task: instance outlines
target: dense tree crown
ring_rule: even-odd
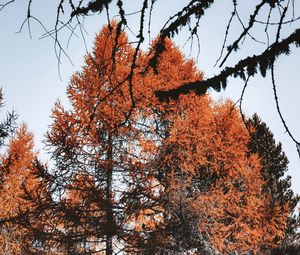
[[[160,54],[156,70],[144,71],[154,54],[151,50],[147,52],[135,51],[124,32],[119,31],[118,23],[113,22],[103,28],[96,37],[92,53],[86,55],[83,69],[73,75],[66,91],[72,107],[67,109],[58,101],[52,111],[52,125],[47,135],[46,142],[54,163],[51,170],[34,160],[36,156],[32,149],[32,137],[23,125],[17,132],[1,162],[3,179],[0,194],[0,203],[9,205],[1,213],[1,218],[19,218],[16,226],[7,220],[6,226],[11,235],[0,236],[3,248],[8,243],[19,255],[23,245],[27,246],[27,254],[103,254],[108,255],[121,254],[265,254],[282,244],[291,228],[290,216],[296,201],[291,191],[288,179],[280,179],[286,170],[287,160],[280,146],[276,144],[269,130],[255,117],[245,123],[232,101],[214,102],[208,94],[200,95],[194,93],[179,96],[177,100],[159,101],[154,92],[158,90],[173,90],[182,84],[203,79],[203,73],[197,70],[193,60],[187,60],[170,39],[164,39],[165,50]]]

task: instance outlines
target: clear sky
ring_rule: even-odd
[[[19,122],[25,121],[35,136],[36,146],[41,152],[43,158],[47,158],[42,152],[44,135],[51,123],[51,109],[58,98],[66,105],[67,101],[65,94],[66,86],[72,74],[82,66],[85,47],[83,41],[74,37],[71,42],[67,51],[75,66],[72,66],[65,57],[60,65],[61,79],[58,74],[58,64],[53,47],[52,38],[38,39],[43,33],[42,29],[37,23],[31,22],[32,40],[29,36],[26,25],[22,33],[16,34],[26,15],[24,1],[18,1],[13,5],[8,7],[0,13],[0,84],[5,95],[5,110],[15,109],[19,115]],[[289,173],[292,177],[293,190],[300,194],[300,162],[295,145],[286,133],[276,111],[274,98],[269,73],[265,79],[259,75],[251,79],[244,98],[243,109],[250,116],[256,111],[269,126],[278,141],[282,142],[283,148],[289,159]],[[289,127],[296,139],[300,140],[299,96],[300,92],[300,48],[292,48],[291,55],[282,57],[276,64],[276,76],[280,103],[282,112]],[[218,73],[218,68],[213,68],[215,62],[219,55],[227,23],[231,10],[231,1],[225,0],[213,6],[200,24],[200,37],[201,49],[198,64],[199,68],[204,71],[206,78]],[[188,1],[181,1],[165,0],[158,3],[153,12],[152,27],[152,36],[155,37],[160,25],[181,6]],[[55,1],[47,1],[34,1],[33,14],[40,18],[48,29],[53,28],[56,13],[55,6]],[[90,50],[95,35],[105,22],[105,17],[95,16],[85,19],[85,28],[88,33],[85,37],[88,50]],[[235,102],[240,96],[243,85],[243,81],[236,79],[230,79],[226,91],[219,93],[212,92],[213,98],[232,98]],[[235,63],[240,57],[250,52],[259,52],[266,46],[247,39],[243,46],[245,50],[241,51],[242,55],[236,54],[230,58],[229,64]],[[254,8],[246,0],[244,6],[239,6],[241,14]],[[260,29],[253,32],[256,37],[262,40],[266,40],[266,34]],[[176,39],[176,43],[182,47],[188,35],[184,33]],[[136,16],[132,16],[128,18],[133,29],[137,28]],[[234,29],[229,38],[233,38],[240,26],[236,21],[233,25]],[[127,1],[131,3],[127,7],[133,11],[137,8],[132,4],[140,1]],[[62,36],[62,41],[66,46],[66,39],[69,35],[66,30],[66,34]],[[189,45],[182,49],[189,56]],[[196,56],[196,48],[193,49],[192,56]],[[247,23],[247,18],[243,20]],[[299,23],[294,24],[299,27]],[[293,26],[289,29],[293,30]]]

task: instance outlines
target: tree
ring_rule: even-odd
[[[1,156],[1,175],[0,202],[1,208],[0,215],[1,221],[5,222],[1,225],[0,243],[3,254],[17,254],[26,253],[31,245],[31,234],[30,229],[23,228],[21,224],[16,224],[18,221],[18,216],[20,212],[25,212],[27,213],[34,210],[34,206],[27,197],[29,193],[33,196],[37,195],[39,192],[39,181],[35,175],[34,166],[34,161],[36,154],[33,150],[33,135],[29,133],[25,124],[22,124],[19,128],[13,138],[10,140],[7,152]]]
[[[136,218],[142,222],[137,227],[144,226],[143,233],[148,233],[149,241],[142,236],[145,254],[166,254],[188,250],[208,254],[213,254],[204,241],[208,239],[223,254],[250,252],[271,252],[270,249],[276,248],[277,252],[284,251],[278,245],[288,251],[294,249],[294,245],[286,246],[291,242],[290,237],[295,234],[297,223],[292,215],[298,200],[290,189],[290,178],[281,179],[287,170],[287,158],[281,149],[281,145],[276,143],[270,130],[260,120],[257,115],[248,121],[249,126],[247,131],[233,106],[224,104],[221,108],[211,109],[204,113],[204,109],[198,103],[194,106],[197,112],[192,112],[190,121],[187,112],[181,117],[176,117],[182,122],[176,126],[176,133],[172,140],[174,144],[162,149],[161,163],[157,168],[167,174],[172,169],[174,173],[165,177],[163,181],[159,172],[154,175],[155,181],[152,180],[152,186],[159,187],[163,195],[159,204],[164,206],[156,206],[143,212]],[[200,145],[210,153],[206,153],[197,151],[197,141],[201,139]],[[185,165],[179,166],[172,161],[179,162],[183,156]],[[192,172],[192,176],[186,176],[186,171],[181,172],[186,167]],[[209,120],[209,113],[215,115],[218,119]],[[176,191],[166,192],[167,187]],[[199,101],[193,97],[192,104]],[[191,138],[190,142],[186,142],[186,136]],[[200,161],[199,155],[205,155]],[[170,163],[166,163],[164,159],[169,159]],[[254,168],[249,172],[249,166]],[[172,177],[173,183],[168,182]],[[201,135],[194,134],[201,131]],[[201,231],[199,234],[197,225]],[[199,119],[196,114],[201,115]],[[210,122],[217,122],[217,125]]]
[[[297,228],[299,224],[299,217],[293,215],[293,212],[296,206],[299,201],[299,197],[294,195],[291,189],[291,176],[284,176],[288,169],[288,159],[282,149],[281,143],[276,143],[272,133],[264,121],[263,123],[256,113],[247,122],[252,126],[254,130],[251,134],[251,139],[249,145],[250,151],[259,155],[262,167],[263,177],[265,181],[265,192],[268,193],[271,199],[269,204],[266,209],[271,211],[278,207],[282,210],[288,210],[290,216],[284,244],[281,246],[285,246],[289,245],[295,235],[297,235]],[[278,238],[275,234],[274,239]],[[289,207],[284,209],[287,205]]]
[[[156,80],[154,76],[132,75],[130,62],[132,58],[136,58],[137,65],[143,66],[146,62],[144,54],[134,55],[133,49],[127,42],[127,37],[124,32],[117,36],[117,25],[112,23],[102,29],[96,38],[93,53],[86,56],[86,63],[82,71],[75,74],[68,87],[67,92],[72,106],[71,110],[65,110],[61,104],[57,103],[53,110],[53,123],[47,137],[47,141],[55,162],[55,170],[51,173],[49,186],[59,202],[51,204],[50,215],[55,218],[59,215],[59,221],[46,229],[45,235],[51,233],[58,242],[60,251],[73,254],[84,252],[94,252],[112,254],[117,248],[117,244],[129,243],[132,230],[132,217],[141,207],[134,208],[130,206],[139,194],[133,194],[125,190],[132,184],[137,170],[142,175],[145,162],[153,158],[149,148],[156,149],[154,138],[158,138],[158,131],[154,127],[160,128],[160,121],[159,117],[164,111],[152,90],[158,86],[164,88],[170,86],[170,76],[166,71],[176,70],[178,74],[173,76],[172,80],[178,83],[200,77],[201,73],[196,71],[193,61],[185,61],[182,55],[169,40],[168,44],[170,49],[166,59],[162,61],[165,73]],[[111,56],[115,44],[119,45],[112,61]],[[133,77],[125,86],[120,86],[128,76]],[[136,90],[136,94],[132,95],[131,84]],[[127,98],[133,96],[132,102]],[[178,66],[173,65],[178,62]]]
[[[289,201],[279,206],[275,204],[272,213],[264,208],[271,202],[270,193],[261,191],[267,186],[258,156],[249,149],[250,136],[235,106],[230,101],[216,103],[207,95],[182,95],[176,100],[170,98],[168,102],[160,102],[153,91],[174,89],[184,83],[203,79],[203,73],[197,70],[193,60],[187,60],[168,38],[164,41],[165,51],[160,54],[157,69],[143,72],[155,52],[135,51],[124,32],[119,32],[117,23],[111,22],[97,35],[92,53],[87,55],[82,71],[74,74],[67,89],[72,108],[66,109],[57,101],[52,113],[53,123],[47,135],[47,141],[54,163],[53,169],[35,165],[46,191],[43,195],[29,198],[35,205],[33,213],[27,214],[31,228],[35,238],[37,254],[101,254],[110,255],[122,252],[126,254],[184,254],[188,253],[213,255],[249,252],[263,252],[266,248],[278,246],[284,237],[289,210]],[[274,242],[274,235],[280,237]]]
[[[156,162],[156,171],[152,170],[152,188],[145,184],[146,197],[151,198],[158,203],[149,208],[148,199],[143,207],[149,210],[143,214],[146,219],[151,215],[152,219],[149,226],[143,226],[138,242],[141,249],[137,254],[186,254],[183,252],[192,252],[194,254],[225,254],[252,252],[264,254],[266,250],[279,245],[284,238],[289,214],[292,209],[287,208],[290,201],[283,203],[282,207],[275,205],[272,211],[265,210],[271,200],[270,195],[262,192],[265,183],[261,169],[259,159],[256,154],[246,148],[250,139],[249,134],[232,103],[215,105],[207,98],[194,95],[190,102],[191,95],[178,100],[178,106],[186,109],[178,115],[166,117],[172,122],[168,137],[164,140],[159,157]],[[274,242],[275,236],[280,237]],[[174,112],[179,113],[177,107]],[[137,220],[142,219],[139,214]]]
[[[13,111],[12,113],[8,113],[5,120],[0,123],[0,144],[2,150],[4,148],[1,146],[4,146],[7,140],[15,130],[15,125],[16,115]],[[5,252],[5,247],[7,244],[7,246],[11,245],[10,235],[9,237],[10,232],[6,234],[8,234],[8,236],[4,236],[6,235],[1,233],[5,233],[6,229],[5,227],[1,226],[0,227],[1,232],[0,237],[0,245],[3,249]],[[0,191],[3,195],[2,187],[3,189],[3,184],[5,176],[5,172],[3,168],[3,165],[1,165],[0,176]],[[0,91],[0,106],[2,109],[3,105],[3,94],[1,89]],[[2,205],[1,207],[1,211],[0,212],[2,217],[3,212]]]
[[[228,15],[228,24],[224,32],[225,36],[222,44],[220,57],[217,61],[221,69],[219,74],[207,79],[199,79],[192,82],[187,82],[167,90],[156,89],[155,94],[161,101],[170,98],[177,98],[181,95],[193,91],[199,94],[204,94],[209,88],[219,91],[227,86],[227,78],[232,77],[239,77],[245,81],[245,87],[249,78],[260,72],[264,78],[267,71],[271,70],[272,81],[278,113],[287,132],[299,148],[299,143],[290,131],[280,111],[274,75],[274,63],[280,56],[290,54],[293,45],[297,47],[300,45],[299,15],[297,7],[298,2],[294,0],[262,0],[254,2],[245,17],[240,14],[239,6],[244,2],[234,0],[226,5],[232,5]],[[20,31],[28,21],[28,25],[30,34],[30,21],[35,21],[45,29],[46,35],[52,37],[54,41],[58,59],[63,54],[67,55],[59,36],[65,33],[65,29],[70,30],[71,38],[78,28],[82,35],[83,25],[83,19],[93,14],[106,15],[108,23],[116,12],[119,16],[118,30],[117,35],[124,29],[136,30],[135,37],[130,43],[135,43],[135,54],[139,51],[146,38],[146,30],[151,31],[151,23],[153,12],[159,11],[154,8],[162,1],[152,0],[139,1],[132,12],[130,6],[127,1],[121,0],[114,1],[110,0],[100,0],[72,1],[60,0],[55,9],[56,15],[56,20],[52,30],[47,30],[37,15],[32,9],[35,1],[27,0],[26,18],[22,24]],[[159,39],[152,46],[152,56],[149,60],[145,70],[156,69],[159,57],[165,49],[165,39],[174,37],[183,34],[187,30],[190,35],[188,39],[192,45],[194,40],[198,41],[199,47],[200,28],[201,22],[216,5],[214,0],[192,0],[187,3],[182,4],[182,8],[177,11],[160,26]],[[253,51],[230,66],[228,59],[243,47],[245,40],[253,41],[260,45],[266,45],[259,53]],[[238,23],[241,29],[229,43],[230,34],[234,28],[234,22]],[[253,35],[257,30],[267,35],[263,42]],[[1,10],[14,4],[14,0],[3,1],[0,6]],[[129,16],[135,15],[134,23],[139,23],[137,30],[132,27]],[[133,57],[131,66],[132,72],[137,66]],[[131,81],[131,76],[127,76],[127,80]],[[249,22],[243,22],[246,18]]]
[[[10,136],[15,130],[15,122],[17,117],[15,112],[14,111],[12,112],[7,114],[5,120],[0,123],[0,146],[3,146],[5,143],[6,139],[10,137]],[[4,99],[2,89],[0,89],[0,107],[1,109],[4,105],[3,100],[4,102]]]
[[[127,161],[123,151],[127,148],[121,145],[129,141],[134,129],[127,127],[122,127],[126,111],[130,109],[131,103],[126,99],[130,92],[126,86],[120,87],[119,84],[129,73],[130,68],[129,64],[133,56],[133,52],[125,34],[115,35],[115,24],[106,26],[96,37],[93,53],[86,56],[85,65],[82,71],[74,75],[67,90],[68,95],[72,105],[72,109],[66,111],[61,104],[57,103],[53,110],[53,123],[50,131],[47,136],[47,141],[52,151],[56,169],[54,175],[53,189],[61,202],[56,210],[60,210],[61,224],[53,228],[62,228],[57,234],[63,246],[63,251],[69,254],[77,254],[84,244],[88,246],[86,251],[90,249],[92,242],[97,253],[104,252],[108,255],[113,253],[114,243],[120,240],[121,224],[124,220],[120,211],[123,205],[118,205],[116,199],[116,179],[123,178],[122,174],[126,175]],[[118,45],[113,62],[110,57],[115,42]]]

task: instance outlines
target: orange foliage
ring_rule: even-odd
[[[78,251],[83,241],[75,235],[87,236],[85,240],[89,244],[85,251],[101,250],[104,245],[109,246],[120,227],[116,225],[115,215],[121,217],[120,213],[113,210],[116,206],[113,174],[120,169],[125,173],[129,159],[123,152],[129,150],[130,142],[133,138],[133,129],[124,123],[124,117],[131,107],[129,87],[128,81],[124,81],[130,71],[130,63],[134,52],[132,48],[127,42],[127,36],[122,32],[116,41],[116,24],[113,23],[111,28],[107,26],[96,36],[93,52],[86,56],[83,70],[74,74],[68,87],[67,92],[72,108],[67,110],[58,102],[53,109],[53,123],[47,137],[48,142],[54,150],[54,157],[57,162],[58,173],[65,178],[61,184],[67,193],[66,197],[60,198],[63,205],[63,211],[61,215],[62,223],[58,228],[64,228],[62,232],[67,233],[75,239],[69,241],[74,243],[74,253]],[[114,62],[111,58],[112,50],[116,42],[118,48],[114,53]],[[97,242],[99,246],[91,247]],[[123,145],[128,141],[127,146]]]
[[[152,246],[166,245],[168,241],[175,238],[164,232],[170,225],[179,204],[183,202],[197,219],[199,233],[218,250],[226,254],[233,251],[242,252],[249,250],[258,252],[262,246],[273,246],[272,239],[275,235],[282,238],[285,230],[288,211],[265,210],[270,198],[261,190],[264,184],[258,157],[249,153],[247,146],[250,136],[234,105],[229,101],[216,103],[207,95],[199,96],[195,94],[183,95],[177,100],[159,102],[155,95],[154,91],[173,89],[184,83],[202,79],[204,73],[197,71],[194,61],[184,59],[183,55],[170,40],[166,40],[166,49],[160,57],[157,74],[150,69],[146,74],[142,72],[152,54],[139,52],[137,62],[137,66],[132,77],[130,64],[134,54],[134,50],[127,40],[127,36],[122,32],[116,41],[116,24],[112,23],[112,27],[106,26],[96,37],[93,53],[86,56],[83,70],[74,74],[67,89],[72,108],[67,110],[58,102],[53,109],[53,122],[47,141],[54,149],[54,157],[71,184],[67,199],[61,201],[71,208],[78,208],[87,212],[80,215],[90,219],[97,217],[104,231],[90,233],[88,227],[79,230],[76,225],[71,232],[84,231],[88,238],[95,236],[101,240],[121,234],[121,238],[128,240],[125,246],[139,247],[146,235],[158,233]],[[120,177],[117,184],[112,184],[114,174]],[[95,191],[102,195],[89,200]],[[111,209],[119,204],[120,210]],[[122,222],[124,225],[115,226],[116,222]],[[86,221],[83,225],[89,226],[91,222]],[[117,42],[117,51],[112,50]]]
[[[250,135],[233,103],[229,101],[214,103],[208,95],[200,96],[194,94],[182,95],[178,100],[167,102],[158,102],[154,95],[155,90],[166,90],[174,88],[179,84],[201,78],[203,74],[196,71],[193,61],[186,61],[178,49],[168,39],[166,49],[159,62],[157,75],[148,75],[140,80],[146,84],[139,88],[139,95],[144,96],[144,101],[140,101],[140,107],[149,115],[145,117],[150,124],[152,119],[167,123],[161,125],[166,129],[161,132],[167,132],[165,137],[156,143],[156,153],[153,147],[154,132],[161,131],[153,126],[148,131],[153,133],[148,139],[142,136],[141,142],[144,154],[148,150],[150,157],[155,158],[145,169],[158,178],[152,182],[160,181],[165,188],[160,190],[163,197],[172,195],[168,205],[163,199],[160,210],[155,213],[156,202],[153,206],[151,219],[147,215],[148,209],[141,210],[137,216],[138,226],[141,232],[161,231],[161,238],[157,244],[164,246],[168,239],[163,238],[163,230],[168,223],[160,215],[165,212],[164,217],[168,217],[172,203],[175,207],[180,203],[188,205],[199,221],[199,231],[216,249],[225,254],[235,251],[239,253],[251,250],[256,253],[267,247],[275,247],[284,239],[289,214],[288,203],[283,211],[275,206],[272,210],[268,209],[270,202],[270,196],[263,192],[264,181],[258,156],[249,152],[247,146],[249,142]],[[165,179],[159,180],[155,171],[164,171]],[[202,177],[202,186],[197,188],[192,186]],[[148,191],[147,196],[153,195],[153,191]],[[156,167],[151,170],[151,164]],[[141,223],[145,227],[140,229]],[[192,188],[198,191],[191,192]],[[204,181],[202,176],[207,176]],[[276,235],[277,241],[273,242]]]
[[[168,120],[172,122],[168,137],[164,140],[163,149],[163,154],[160,158],[159,166],[169,172],[166,192],[171,194],[171,203],[165,205],[166,211],[170,205],[176,207],[180,202],[191,208],[191,213],[195,214],[199,222],[199,232],[210,241],[213,246],[223,254],[228,254],[235,251],[239,253],[251,250],[255,253],[260,252],[262,248],[275,247],[284,237],[289,215],[288,203],[283,211],[278,208],[273,208],[271,213],[267,208],[270,203],[270,197],[263,192],[264,182],[261,170],[259,158],[254,154],[250,155],[247,147],[250,137],[236,109],[231,102],[215,104],[207,97],[192,95],[181,97],[178,101],[178,107],[175,115],[168,116]],[[193,187],[197,182],[202,180],[201,187]],[[277,236],[277,244],[273,239]]]
[[[34,173],[33,162],[37,154],[33,150],[34,143],[32,134],[28,132],[26,125],[23,124],[17,131],[15,136],[10,141],[7,153],[1,157],[1,168],[2,180],[0,192],[0,203],[1,207],[0,212],[0,217],[3,219],[10,219],[18,216],[19,212],[25,212],[33,209],[33,204],[26,198],[29,194],[34,195],[38,190],[38,181]],[[2,230],[0,236],[0,249],[11,254],[21,254],[21,248],[29,245],[26,241],[29,234],[28,230],[12,223],[8,223],[1,226]]]

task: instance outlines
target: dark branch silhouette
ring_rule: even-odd
[[[267,69],[270,69],[272,64],[275,60],[278,57],[282,54],[286,54],[286,55],[290,53],[290,45],[295,44],[298,48],[300,45],[300,29],[297,29],[296,31],[286,38],[280,42],[276,42],[269,47],[269,48],[259,55],[254,55],[245,59],[240,60],[235,66],[231,67],[226,67],[217,75],[210,78],[206,80],[197,81],[185,84],[173,90],[165,91],[157,91],[156,94],[160,100],[177,99],[180,95],[190,93],[192,90],[198,94],[202,94],[206,93],[207,89],[211,88],[217,91],[221,91],[221,88],[225,89],[227,86],[227,80],[230,76],[239,77],[245,80],[246,75],[254,76],[257,72],[257,68],[259,68],[261,75],[265,77]]]

